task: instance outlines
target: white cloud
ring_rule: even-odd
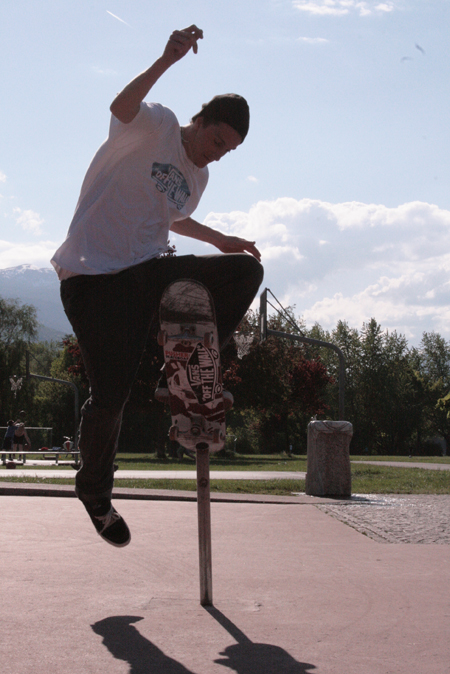
[[[4,240],[0,240],[0,269],[3,269],[24,264],[32,264],[39,268],[46,267],[50,267],[50,260],[60,244],[52,241],[40,241],[32,243],[27,242],[19,243],[12,243]]]
[[[352,202],[333,204],[316,200],[283,198],[277,200],[256,203],[248,212],[210,213],[204,222],[222,231],[255,241],[261,250],[265,273],[265,283],[285,305],[296,305],[296,312],[304,317],[309,326],[317,322],[327,329],[333,329],[338,320],[347,320],[352,327],[358,328],[373,316],[385,328],[399,331],[417,343],[423,330],[436,330],[450,339],[450,211],[422,202],[412,202],[389,208],[383,205]]]
[[[40,235],[42,232],[41,225],[45,222],[38,214],[31,210],[23,210],[19,208],[14,208],[13,211],[15,215],[16,219],[16,223],[25,231],[30,232],[36,235]]]
[[[117,71],[116,71],[112,69],[102,68],[98,66],[93,66],[92,69],[96,74],[103,76],[114,76],[118,74]]]
[[[296,306],[295,313],[303,317],[310,328],[315,322],[332,331],[338,320],[345,320],[354,328],[361,328],[362,323],[373,317],[385,328],[405,334],[411,344],[419,344],[423,331],[435,330],[450,340],[450,211],[429,203],[411,202],[391,208],[381,204],[368,204],[357,202],[331,203],[308,199],[285,198],[258,202],[247,211],[208,214],[205,223],[221,231],[255,241],[262,254],[265,276],[263,287],[268,287],[285,306]],[[26,263],[45,267],[60,243],[45,241],[13,244],[0,240],[0,269]],[[174,235],[178,256],[189,253],[202,254],[217,252],[212,246]]]
[[[325,16],[343,16],[351,13],[355,13],[361,16],[366,16],[375,13],[385,13],[392,12],[395,8],[395,3],[390,0],[381,3],[377,0],[293,0],[293,6],[297,9],[314,15]]]
[[[299,36],[298,41],[307,43],[308,44],[320,44],[327,43],[330,41],[329,40],[325,38],[315,37],[317,38],[305,37],[300,37]]]
[[[0,182],[6,182],[6,176],[1,170],[0,173]]]
[[[379,3],[375,5],[375,10],[381,12],[387,12],[385,13],[392,12],[394,9],[394,3],[392,2],[388,2],[386,3]]]
[[[264,259],[266,262],[270,260],[278,260],[282,259],[284,263],[287,260],[297,262],[301,261],[304,257],[297,248],[293,248],[289,246],[269,246],[264,248]]]
[[[333,0],[294,0],[293,3],[294,7],[302,11],[308,12],[315,15],[329,15],[338,16],[348,14],[348,8],[342,6]]]
[[[254,177],[256,176],[249,175],[247,178],[247,181],[255,184],[259,182],[258,178]]]

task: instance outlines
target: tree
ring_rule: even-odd
[[[355,352],[352,393],[354,397],[354,438],[352,444],[353,451],[368,451],[372,453],[387,453],[392,454],[405,452],[414,430],[417,399],[420,387],[410,360],[410,354],[405,337],[394,332],[383,331],[373,317],[368,323],[364,323],[360,335],[360,346]]]
[[[62,444],[64,436],[72,436],[75,431],[74,424],[74,391],[65,385],[56,382],[32,380],[35,388],[35,406],[36,414],[39,419],[39,425],[52,427],[55,442]],[[89,395],[89,383],[85,371],[78,344],[74,336],[66,336],[59,347],[53,350],[54,357],[48,368],[48,352],[37,354],[38,348],[34,346],[31,362],[34,373],[70,382],[78,388],[80,407]]]
[[[422,405],[421,409],[423,418],[423,431],[422,435],[426,435],[430,438],[438,434],[444,437],[448,448],[450,444],[450,419],[447,414],[447,400],[450,387],[450,344],[439,333],[431,332],[424,332],[418,349],[413,350],[415,366],[423,388]]]
[[[0,343],[4,349],[21,343],[28,343],[37,336],[37,325],[36,310],[32,305],[25,305],[16,300],[0,298]]]
[[[32,341],[36,338],[38,325],[36,315],[36,309],[30,305],[22,304],[17,300],[12,300],[0,298],[0,403],[4,416],[8,418],[15,418],[19,409],[26,407],[30,401],[25,387],[18,397],[14,398],[11,389],[9,378],[14,375],[25,377],[25,352]]]
[[[450,442],[450,344],[437,333],[424,333],[419,348],[409,348],[405,337],[382,329],[374,318],[363,325],[360,331],[340,320],[331,334],[316,324],[308,331],[302,322],[294,319],[293,310],[288,308],[286,314],[269,317],[269,327],[280,332],[296,333],[300,330],[305,336],[336,344],[342,350],[346,363],[346,419],[353,424],[354,434],[351,447],[353,453],[406,453],[427,451],[427,439],[440,434]],[[241,451],[260,452],[288,451],[291,443],[297,452],[306,448],[306,429],[311,416],[320,415],[337,419],[339,361],[333,350],[276,337],[271,337],[261,344],[255,339],[247,356],[238,359],[233,339],[221,354],[224,386],[234,394],[235,406],[227,415],[229,433],[237,438],[237,448]],[[0,334],[0,364],[3,368],[4,395],[10,405],[14,401],[6,374],[24,374],[24,348],[32,351],[33,372],[73,382],[79,388],[81,405],[89,394],[88,382],[77,341],[73,336],[65,338],[62,344],[32,344],[34,309],[13,303],[9,307],[9,323]],[[160,361],[145,352],[124,415],[119,447],[121,451],[155,451],[164,457],[170,420],[168,409],[154,400],[154,390],[160,375]],[[73,393],[64,386],[32,380],[25,384],[17,398],[16,410],[5,414],[14,417],[19,409],[25,409],[33,425],[53,426],[57,443],[73,429]],[[240,327],[245,334],[258,334],[258,315],[249,311]],[[2,302],[3,312],[9,304]]]
[[[253,452],[258,448],[262,452],[288,450],[291,444],[304,450],[306,444],[306,428],[311,415],[324,413],[326,409],[324,398],[325,389],[332,380],[318,356],[307,357],[305,345],[285,338],[270,337],[263,343],[253,345],[248,356],[238,361],[233,345],[229,345],[223,353],[224,386],[231,390],[235,398],[235,410],[228,415],[230,427],[239,438],[251,436],[258,446],[253,441]],[[269,317],[268,328],[282,332],[290,333],[297,332],[288,309],[287,317],[275,316]],[[245,333],[257,333],[257,316],[249,311],[241,327]]]
[[[445,340],[439,333],[431,332],[423,332],[422,339],[419,348],[419,367],[422,375],[430,381],[436,382],[441,380],[444,387],[450,387],[450,343]]]
[[[415,369],[405,337],[394,332],[384,331],[374,318],[364,324],[360,332],[340,320],[330,336],[317,325],[309,332],[309,336],[336,344],[343,352],[346,364],[345,399],[345,418],[353,424],[352,452],[394,453],[410,451],[412,438],[417,437],[424,392],[422,382]],[[321,348],[320,353],[329,373],[336,377],[337,360],[333,353]],[[326,400],[336,414],[336,387],[328,387]]]

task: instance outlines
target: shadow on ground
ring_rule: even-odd
[[[196,674],[191,670],[187,669],[184,665],[165,654],[162,650],[140,634],[134,624],[144,618],[137,616],[111,616],[92,625],[92,630],[103,638],[103,642],[114,658],[127,662],[130,667],[129,674]],[[235,625],[215,607],[207,607],[207,611],[238,643],[227,647],[214,662],[240,674],[311,674],[315,665],[298,662],[285,650],[277,646],[269,644],[254,643]]]

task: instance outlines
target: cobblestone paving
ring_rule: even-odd
[[[450,495],[354,495],[350,501],[315,506],[321,510],[379,542],[390,543],[438,544],[450,544]]]

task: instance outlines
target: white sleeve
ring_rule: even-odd
[[[142,102],[138,113],[131,123],[125,124],[121,122],[112,114],[111,117],[109,132],[109,141],[114,143],[120,144],[122,139],[126,138],[126,142],[137,140],[153,133],[158,130],[162,123],[168,110],[158,103],[148,103]]]

